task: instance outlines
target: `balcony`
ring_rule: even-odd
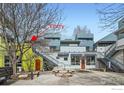
[[[79,53],[82,52],[86,52],[86,48],[84,47],[79,47],[75,46],[77,47],[73,46],[61,46],[60,48],[60,52],[73,52],[77,53],[75,52]]]
[[[120,38],[122,39],[117,40],[116,44],[116,48],[117,50],[124,49],[124,38]]]

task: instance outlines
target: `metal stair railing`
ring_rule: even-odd
[[[116,51],[115,48],[116,48],[116,44],[112,44],[106,51],[105,54],[106,56],[110,55]]]
[[[64,70],[66,65],[64,63],[57,60],[49,55],[45,55],[47,56],[53,60],[55,63],[56,61],[56,63],[59,68],[60,63],[61,65],[62,63]]]
[[[53,62],[58,65],[59,62],[50,56],[43,53],[39,53],[43,56],[44,56]]]
[[[106,51],[105,56],[106,58],[111,59],[111,61],[115,64],[116,64],[122,69],[124,69],[124,64],[123,64],[119,62],[117,62],[119,61],[113,58],[110,58],[112,54],[116,51],[117,51],[116,48],[116,44],[114,44]]]
[[[51,61],[57,64],[57,68],[59,68],[57,69],[62,68],[65,69],[66,65],[64,63],[57,60],[49,55],[45,55],[49,60],[52,59]],[[61,63],[62,65],[63,66],[59,67],[60,65]]]
[[[111,46],[105,53],[105,56],[103,56],[109,60],[110,59],[111,59],[112,62],[117,65],[122,69],[124,70],[124,64],[120,63],[121,62],[117,62],[119,61],[113,58],[109,58],[113,55],[112,54],[116,52],[117,51],[116,48],[116,44],[114,44],[112,45]]]
[[[101,59],[97,59],[103,62],[107,67],[109,69],[112,71],[119,72],[120,69],[119,69],[113,64],[112,63],[110,68],[109,65],[108,60],[104,58],[99,58]]]
[[[39,52],[39,51],[34,48],[33,49],[33,50],[36,54],[36,51],[39,55],[44,57],[53,63],[57,65],[55,66],[57,66],[61,63],[63,66],[65,69],[65,64],[61,62],[60,62],[54,58],[47,54],[46,56],[46,53]]]
[[[111,57],[111,60],[112,62],[120,67],[120,69],[123,69],[124,71],[124,64],[120,62],[119,63],[116,59],[112,59]]]
[[[120,70],[124,71],[124,64],[121,63],[114,59],[107,57],[102,54],[103,53],[97,52],[101,55],[105,57],[103,58],[105,58],[109,61],[106,62],[107,64],[106,64],[108,67],[108,63],[109,62],[111,62],[111,65],[115,67],[113,68],[118,68]]]
[[[41,56],[50,61],[55,65],[58,65],[57,61],[56,61],[52,58],[44,53],[37,51],[39,50],[34,49],[35,53],[36,53]]]
[[[40,53],[40,52],[35,49],[37,48],[32,47],[33,52],[34,52],[38,55],[43,57],[48,60],[49,59],[45,58],[47,57],[41,54]]]

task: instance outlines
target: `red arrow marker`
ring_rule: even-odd
[[[40,36],[44,35],[45,32],[48,31],[49,28],[59,28],[63,29],[64,27],[64,25],[60,24],[50,24],[45,30],[40,32],[39,34],[38,32],[38,36],[34,35],[31,37],[31,41],[36,41],[39,37]]]
[[[33,35],[31,39],[31,41],[35,41],[39,38],[37,36]]]

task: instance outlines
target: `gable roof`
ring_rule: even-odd
[[[113,33],[111,33],[101,39],[96,42],[106,42],[117,41],[117,36]]]

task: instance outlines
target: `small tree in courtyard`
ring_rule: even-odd
[[[13,75],[16,75],[16,64],[17,62],[22,60],[22,57],[25,52],[30,48],[32,47],[32,41],[30,41],[32,36],[33,35],[37,35],[41,32],[48,27],[48,25],[52,23],[56,23],[60,22],[61,18],[61,10],[58,9],[58,7],[52,7],[48,4],[33,4],[29,3],[31,4],[0,4],[0,33],[1,33],[4,40],[6,46],[5,48],[7,52],[11,62],[12,62],[13,71]],[[27,47],[27,50],[24,50],[25,45],[28,40],[29,44],[29,47]],[[18,58],[17,60],[16,53],[18,52],[20,53]],[[13,40],[8,40],[8,36],[12,39]]]

